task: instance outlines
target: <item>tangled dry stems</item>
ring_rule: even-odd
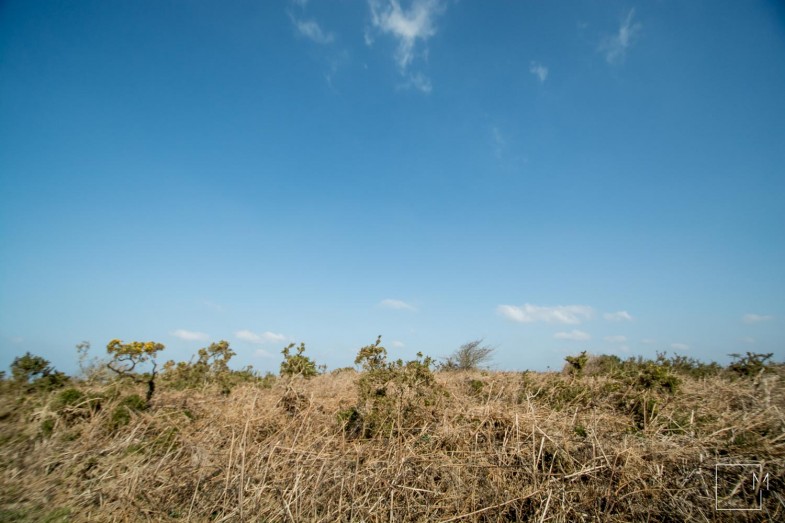
[[[436,373],[437,383],[445,391],[434,415],[420,417],[401,414],[391,430],[368,437],[349,431],[340,413],[357,403],[357,372],[347,371],[310,379],[281,379],[271,389],[250,385],[237,387],[227,396],[211,390],[160,390],[147,410],[131,411],[127,424],[112,425],[112,411],[133,389],[110,394],[85,388],[85,396],[105,394],[100,411],[81,404],[57,406],[54,392],[48,398],[2,396],[0,468],[0,519],[66,521],[364,521],[542,521],[785,521],[785,395],[780,374],[762,380],[684,379],[677,394],[637,390],[606,376],[579,377],[556,374],[465,372]],[[771,480],[762,512],[725,512],[715,510],[715,463],[762,462]]]

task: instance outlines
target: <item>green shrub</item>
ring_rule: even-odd
[[[769,365],[766,362],[772,358],[773,353],[764,354],[747,352],[745,357],[735,353],[730,355],[734,360],[727,368],[732,377],[741,378],[754,378],[758,376],[769,369]]]
[[[567,369],[568,373],[574,376],[581,376],[588,362],[589,357],[586,353],[586,351],[582,351],[578,356],[569,356],[565,357],[567,364]]]
[[[65,386],[69,380],[68,376],[61,372],[55,370],[46,359],[27,352],[25,355],[15,358],[11,365],[11,369],[14,382],[17,387],[27,392],[35,390],[50,391]]]
[[[139,413],[148,409],[148,403],[140,396],[136,394],[132,394],[122,399],[119,403],[112,411],[110,422],[111,428],[116,429],[127,425],[131,420],[133,413]]]
[[[471,379],[467,382],[471,394],[475,396],[480,396],[484,388],[485,384],[482,380],[475,379]]]
[[[369,437],[380,435],[390,436],[410,432],[433,418],[437,401],[445,392],[436,384],[431,368],[433,360],[418,353],[416,359],[406,362],[400,359],[393,362],[387,361],[387,351],[381,344],[381,335],[374,344],[360,348],[354,364],[361,365],[362,373],[357,382],[358,390],[358,404],[356,408],[355,425],[362,419],[362,436]]]
[[[284,361],[280,364],[280,376],[301,376],[308,378],[321,374],[315,362],[308,357],[303,355],[306,346],[302,342],[296,350],[296,354],[291,354],[290,350],[296,346],[293,342],[282,350]]]

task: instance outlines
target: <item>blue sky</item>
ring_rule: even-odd
[[[66,372],[76,369],[74,345],[87,339],[100,355],[110,338],[164,342],[164,359],[186,360],[208,342],[227,339],[238,354],[236,364],[276,371],[284,344],[303,341],[314,358],[332,368],[351,364],[358,348],[380,334],[393,357],[443,356],[476,337],[497,348],[495,366],[500,369],[561,368],[564,356],[584,350],[630,356],[666,351],[725,362],[729,352],[773,352],[780,361],[785,353],[785,10],[779,1],[544,2],[404,0],[239,2],[34,2],[10,0],[0,10],[0,366],[28,350],[44,356]]]

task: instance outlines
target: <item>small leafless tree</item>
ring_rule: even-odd
[[[484,339],[479,339],[464,344],[451,355],[445,359],[442,369],[447,371],[460,370],[474,370],[486,365],[490,360],[495,349],[494,347],[486,346],[482,345]]]

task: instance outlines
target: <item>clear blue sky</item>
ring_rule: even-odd
[[[75,344],[87,339],[100,355],[110,338],[159,341],[167,346],[163,359],[185,360],[210,341],[227,339],[238,354],[236,364],[276,371],[284,344],[304,341],[313,357],[332,368],[351,364],[358,348],[380,334],[393,357],[443,356],[475,337],[497,347],[497,369],[561,368],[564,356],[584,350],[630,356],[666,351],[725,362],[729,352],[770,352],[785,360],[785,7],[779,1],[385,1],[4,1],[0,9],[0,367],[27,351],[47,357],[61,370],[75,370]]]

